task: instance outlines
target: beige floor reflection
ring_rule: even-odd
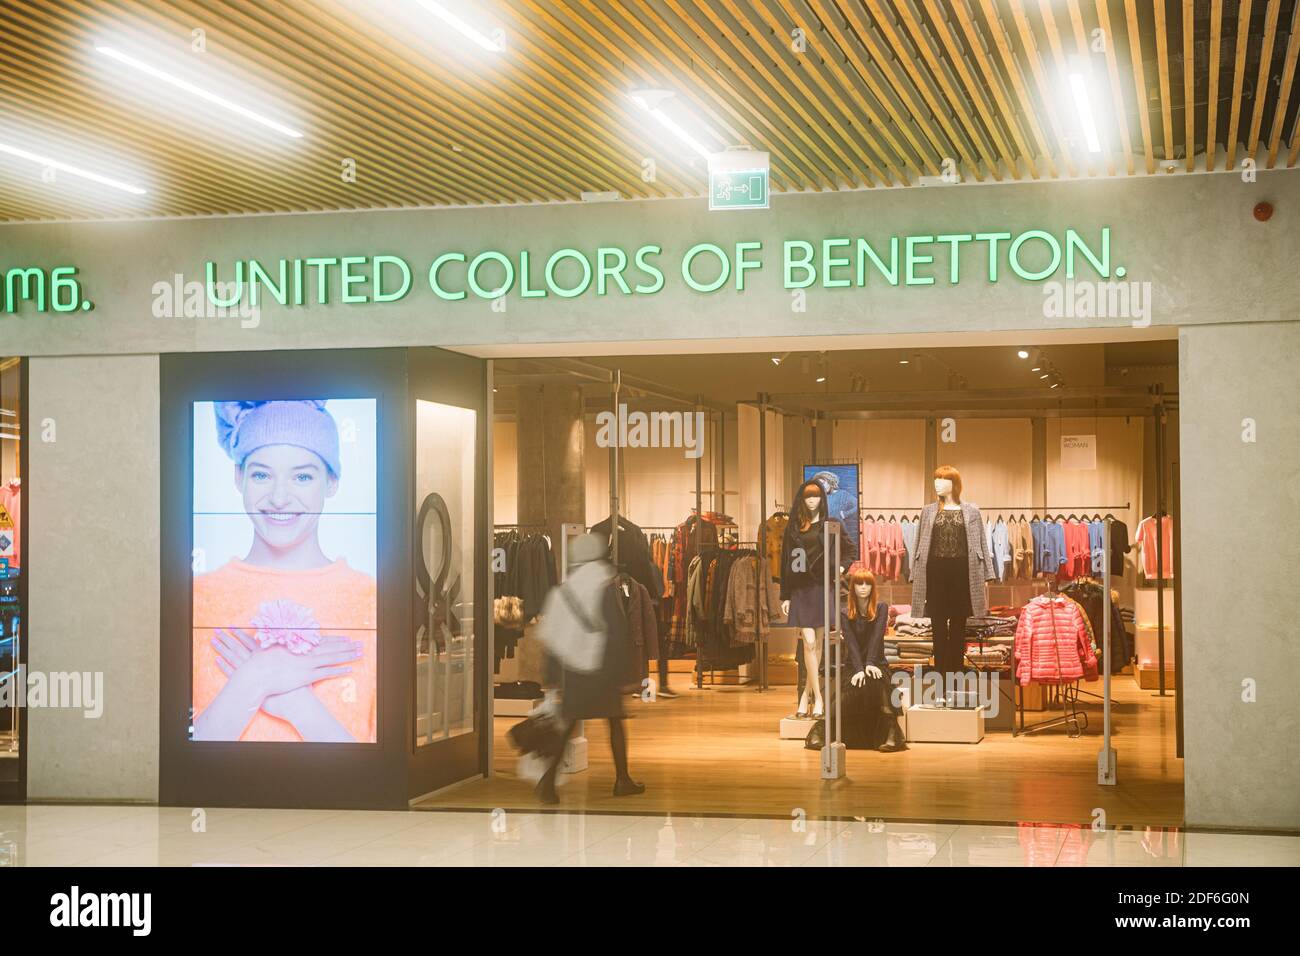
[[[888,823],[868,820],[774,819],[683,816],[516,812],[398,811],[394,812],[160,808],[109,806],[0,806],[0,865],[57,866],[353,865],[413,866],[1300,866],[1300,837],[1244,834],[1192,833],[1163,828],[1097,831],[1077,826],[1035,825],[1007,826]]]

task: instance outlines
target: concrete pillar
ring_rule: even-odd
[[[35,801],[157,802],[159,757],[160,539],[159,362],[158,355],[33,358],[30,362],[30,475],[23,476],[30,517],[23,544],[30,599],[28,673],[78,673],[102,685],[102,713],[94,716],[79,708],[33,707],[28,710],[28,799]],[[112,494],[95,484],[109,477]],[[187,632],[170,639],[190,640]]]
[[[558,556],[561,524],[568,522],[585,524],[586,514],[585,491],[583,403],[580,385],[564,383],[548,383],[540,386],[520,387],[518,400],[517,463],[518,521],[520,525],[544,525],[551,535]]]
[[[1300,727],[1300,701],[1294,619],[1296,567],[1300,566],[1300,536],[1296,532],[1300,462],[1300,420],[1295,413],[1295,356],[1300,353],[1300,322],[1188,327],[1180,330],[1179,395],[1181,427],[1179,457],[1181,468],[1181,546],[1185,747],[1185,821],[1190,825],[1298,830],[1300,826],[1300,762],[1296,758]],[[1119,776],[1123,786],[1124,762],[1121,750]]]

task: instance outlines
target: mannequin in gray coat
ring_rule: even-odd
[[[927,505],[922,511],[918,533],[916,557],[912,567],[912,614],[930,618],[934,636],[935,669],[944,675],[962,670],[967,617],[987,615],[988,609],[985,582],[994,578],[992,556],[988,551],[981,514],[976,506],[961,501],[960,472],[948,465],[935,470],[934,486],[938,500]]]

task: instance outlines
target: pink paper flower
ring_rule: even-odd
[[[319,626],[310,609],[292,601],[283,599],[260,603],[258,614],[250,622],[255,631],[254,636],[264,650],[274,644],[283,644],[291,653],[306,654],[321,642]]]

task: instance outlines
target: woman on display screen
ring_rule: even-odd
[[[193,684],[193,740],[371,742],[375,740],[376,638],[376,579],[326,555],[320,543],[320,520],[327,500],[337,494],[341,478],[338,425],[322,401],[214,402],[218,443],[234,464],[233,478],[254,535],[248,553],[194,579]],[[359,522],[361,535],[374,536]]]

